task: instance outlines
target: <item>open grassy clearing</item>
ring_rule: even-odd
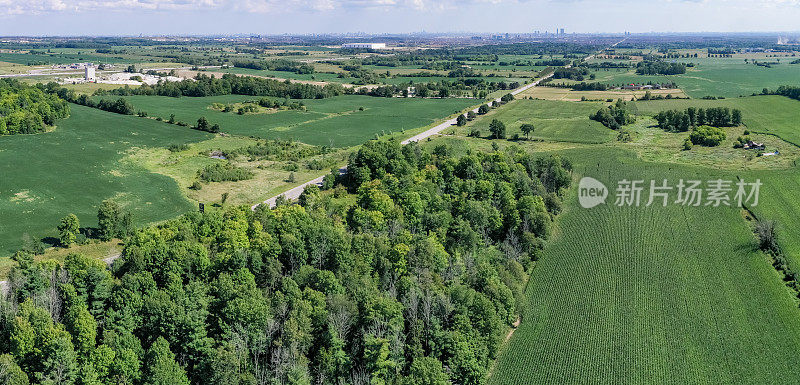
[[[455,129],[456,134],[467,135],[474,129],[480,130],[482,137],[490,134],[488,129],[491,121],[497,119],[503,122],[507,128],[507,136],[511,137],[515,134],[525,137],[520,130],[521,123],[533,123],[536,130],[530,135],[530,139],[585,143],[601,143],[610,141],[616,137],[617,133],[596,122],[589,119],[589,115],[596,112],[603,104],[590,102],[579,103],[556,101],[519,99],[493,110],[462,127]]]
[[[218,182],[204,183],[199,191],[189,188],[198,178],[198,170],[215,163],[227,162],[208,156],[213,151],[229,153],[235,150],[257,144],[257,140],[245,137],[227,137],[217,136],[208,140],[190,144],[186,150],[174,152],[164,148],[139,149],[127,155],[123,161],[139,165],[153,172],[168,176],[176,181],[182,192],[191,200],[206,203],[221,203],[222,194],[229,193],[225,203],[235,205],[244,204],[248,205],[265,200],[297,185],[327,172],[331,168],[346,163],[347,151],[341,150],[296,161],[274,161],[260,160],[250,161],[242,156],[229,159],[235,165],[248,169],[254,173],[254,178],[235,182]],[[307,164],[315,160],[331,166],[320,170],[310,169]],[[295,177],[295,181],[288,181],[292,173]],[[297,165],[297,170],[292,171],[291,165]]]
[[[253,114],[239,115],[234,112],[226,113],[209,109],[213,103],[233,103],[260,99],[259,97],[232,95],[195,98],[188,97],[176,98],[156,96],[132,96],[126,98],[139,110],[146,111],[152,117],[168,118],[172,113],[178,121],[194,124],[200,116],[205,116],[211,124],[219,124],[223,132],[230,134],[275,139],[291,139],[309,144],[336,147],[347,147],[357,145],[376,136],[409,130],[429,125],[450,114],[455,113],[476,104],[475,99],[458,99],[380,98],[364,96],[343,96],[325,99],[301,101],[307,106],[307,111],[282,111],[270,114]]]
[[[737,137],[744,135],[745,127],[737,127],[725,128],[726,138],[720,145],[715,147],[693,146],[691,150],[682,150],[684,140],[689,136],[689,132],[675,133],[667,132],[658,128],[654,119],[640,117],[637,122],[625,128],[633,134],[633,141],[629,143],[619,143],[621,147],[633,149],[641,159],[657,163],[677,163],[689,165],[700,165],[712,168],[735,170],[764,170],[785,169],[793,167],[800,154],[800,148],[771,135],[750,133],[750,137],[756,142],[765,143],[766,147],[765,151],[780,151],[780,156],[757,157],[758,152],[764,151],[748,150],[733,147]]]
[[[65,84],[61,85],[61,87],[73,90],[78,93],[83,94],[91,95],[98,90],[109,90],[121,88],[119,84],[95,83],[79,83],[77,84]],[[129,87],[134,88],[140,87],[137,85],[129,85]]]
[[[43,66],[30,66],[22,64],[5,62],[0,62],[0,74],[20,74],[27,73],[31,70],[35,69],[50,68]]]
[[[0,217],[5,218],[0,224],[0,253],[7,254],[19,249],[24,233],[35,239],[55,236],[58,220],[69,213],[76,213],[83,227],[96,226],[96,209],[103,199],[113,199],[132,210],[137,225],[175,217],[193,206],[180,192],[175,181],[168,177],[151,172],[136,164],[121,161],[127,154],[138,149],[201,141],[210,138],[210,134],[135,117],[118,115],[76,105],[71,105],[72,117],[58,122],[55,131],[34,135],[20,135],[0,137],[0,169],[5,180],[0,187]]]
[[[653,115],[660,111],[672,109],[679,109],[683,110],[689,107],[707,108],[720,106],[725,107],[742,109],[743,122],[751,132],[766,133],[776,135],[789,142],[800,145],[800,101],[793,100],[782,96],[756,96],[754,97],[735,98],[720,100],[682,100],[642,101],[636,102],[635,106],[639,114]],[[771,140],[766,140],[768,145]]]
[[[53,260],[63,263],[67,255],[74,253],[81,254],[94,259],[103,259],[119,255],[124,247],[123,242],[117,238],[107,242],[102,242],[94,240],[87,244],[83,245],[74,245],[69,248],[54,247],[49,249],[42,255],[33,256],[35,261]],[[18,264],[10,258],[2,257],[0,260],[0,280],[5,280],[12,268]]]
[[[599,206],[593,209],[578,208],[576,190],[572,189],[556,234],[533,273],[527,292],[529,303],[520,326],[501,354],[489,383],[496,384],[563,383],[574,384],[619,383],[634,384],[791,383],[800,376],[795,353],[800,347],[800,310],[780,278],[758,249],[751,231],[737,208],[632,207]],[[732,173],[700,168],[642,162],[626,151],[593,149],[562,152],[576,163],[577,175],[590,175],[610,185],[621,179],[661,179],[734,177]]]

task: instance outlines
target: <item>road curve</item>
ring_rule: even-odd
[[[271,208],[275,207],[276,200],[279,196],[283,196],[289,200],[293,200],[298,199],[306,187],[313,184],[321,187],[324,176],[323,175],[268,199],[264,202],[253,205],[250,209],[255,210],[259,205],[266,204]],[[418,142],[438,134],[444,130],[456,124],[456,118],[451,118],[438,125],[401,142],[403,145],[413,142]],[[522,86],[510,92],[512,95],[516,95],[538,85],[543,81],[552,77],[553,72],[537,80]],[[592,54],[583,59],[588,60],[593,58],[596,54]],[[346,171],[346,167],[342,167],[339,171],[341,175]],[[614,47],[625,40],[624,39],[610,46]],[[570,63],[563,68],[568,68],[572,66]],[[478,108],[471,110],[477,113]],[[498,98],[494,101],[499,101],[502,99]]]

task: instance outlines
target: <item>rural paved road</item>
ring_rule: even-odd
[[[324,176],[323,175],[284,192],[268,199],[264,202],[253,205],[250,209],[255,210],[259,205],[266,204],[271,208],[275,207],[276,200],[281,195],[290,200],[297,200],[306,187],[313,184],[321,187]],[[403,144],[407,144],[413,142],[418,142],[438,134],[442,131],[456,124],[456,117],[445,121],[440,124],[401,142]],[[543,77],[510,92],[515,96],[539,84],[543,81],[553,76],[553,72]],[[584,61],[593,59],[596,54],[592,54],[583,59]],[[625,41],[625,39],[623,39],[609,47],[612,48]],[[346,166],[339,169],[340,174],[346,172]],[[569,68],[573,65],[569,64],[564,67]],[[471,110],[477,113],[478,108]],[[499,97],[494,101],[500,101]]]
[[[282,195],[289,200],[297,200],[306,187],[310,185],[314,185],[321,186],[324,176],[323,175],[268,199],[264,202],[253,205],[250,209],[255,210],[259,205],[264,204],[269,205],[270,208],[274,207],[278,197]],[[403,145],[413,142],[418,142],[438,134],[442,131],[456,124],[456,117],[445,121],[440,124],[401,142]],[[542,78],[511,91],[511,95],[516,95],[540,84],[540,82],[553,76],[552,73]],[[342,167],[339,171],[344,174],[346,167]],[[477,113],[478,108],[471,110]],[[500,97],[494,100],[500,102]]]

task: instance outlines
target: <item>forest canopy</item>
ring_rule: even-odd
[[[524,287],[572,178],[570,162],[557,156],[535,157],[520,150],[453,157],[443,144],[428,152],[417,145],[370,141],[350,157],[347,175],[327,177],[322,189],[310,185],[301,196],[298,205],[279,204],[276,209],[239,207],[190,213],[159,225],[140,229],[126,239],[122,257],[108,270],[103,262],[72,254],[63,263],[35,262],[28,251],[17,252],[9,281],[10,301],[0,308],[0,363],[19,383],[234,384],[277,384],[345,383],[358,384],[482,383],[508,328],[522,314]]]
[[[29,134],[45,131],[46,127],[55,125],[56,120],[68,117],[70,112],[67,102],[54,95],[46,93],[40,88],[28,85],[12,79],[0,79],[0,135]]]

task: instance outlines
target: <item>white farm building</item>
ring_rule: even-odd
[[[344,43],[346,44],[342,44],[341,48],[346,48],[367,49],[371,49],[375,50],[380,49],[386,49],[386,44],[384,43]]]

